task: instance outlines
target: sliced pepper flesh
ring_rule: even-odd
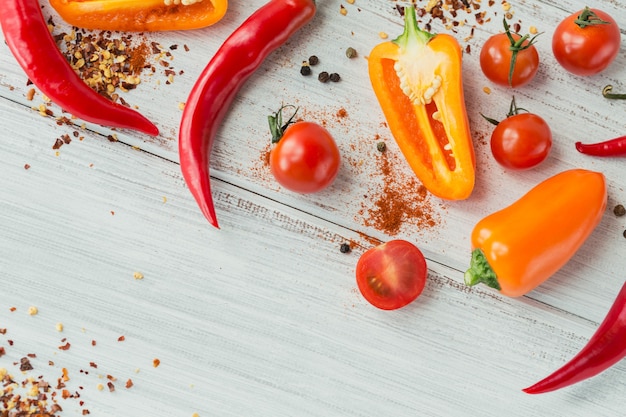
[[[227,10],[228,0],[49,0],[52,6],[67,23],[80,28],[119,31],[160,31],[196,29],[212,25],[222,19]]]
[[[381,43],[372,50],[368,59],[369,74],[371,83],[392,134],[407,161],[424,186],[434,195],[447,200],[459,200],[469,198],[474,187],[475,177],[475,156],[463,93],[461,62],[462,52],[459,44],[452,36],[445,34],[432,34],[418,29],[414,7],[405,7],[405,31],[395,40]]]

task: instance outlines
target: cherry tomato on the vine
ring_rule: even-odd
[[[392,240],[370,249],[361,255],[356,265],[356,277],[358,288],[365,299],[375,307],[385,310],[391,310],[403,307],[415,300],[423,291],[427,277],[427,267],[425,259],[421,251],[413,244],[404,240]]]
[[[519,87],[528,84],[535,76],[538,70],[540,61],[538,52],[534,45],[535,36],[529,39],[529,35],[522,36],[516,33],[512,33],[505,19],[504,22],[505,32],[494,35],[487,39],[481,50],[479,59],[481,68],[485,76],[494,83],[502,86],[515,87]]]
[[[333,182],[339,171],[341,158],[337,144],[328,130],[316,123],[304,121],[292,122],[293,116],[283,126],[282,121],[282,107],[275,115],[269,117],[270,127],[273,134],[273,142],[277,144],[270,152],[269,162],[271,171],[278,183],[287,189],[300,193],[313,193],[323,190]]]
[[[604,70],[615,58],[619,52],[621,39],[620,30],[615,20],[608,14],[600,10],[586,8],[567,17],[556,27],[552,41],[552,47],[555,58],[567,71],[580,76],[587,76],[596,74]]]
[[[498,163],[509,169],[521,170],[534,167],[545,160],[549,154],[552,146],[552,134],[549,126],[544,119],[534,113],[521,113],[513,97],[507,118],[499,122],[492,119],[485,118],[496,125],[491,137],[491,152]]]

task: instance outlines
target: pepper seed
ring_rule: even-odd
[[[326,83],[330,78],[330,76],[328,72],[324,71],[318,74],[318,80],[323,83]]]

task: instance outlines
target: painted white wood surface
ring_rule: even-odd
[[[361,210],[373,203],[362,198],[383,183],[377,171],[376,141],[386,139],[390,154],[399,156],[368,83],[365,58],[383,31],[395,37],[403,25],[393,0],[357,0],[353,5],[337,0],[320,0],[316,20],[272,56],[242,90],[214,145],[211,169],[217,213],[222,229],[214,230],[199,213],[180,176],[176,148],[179,107],[205,64],[222,42],[264,0],[232,1],[226,17],[214,27],[192,32],[145,34],[148,41],[189,46],[189,53],[177,48],[171,65],[185,73],[168,86],[160,73],[148,77],[125,98],[163,130],[157,139],[126,131],[116,132],[119,142],[108,142],[109,130],[94,125],[79,131],[83,138],[53,151],[55,138],[78,129],[60,125],[30,109],[42,100],[26,101],[27,80],[4,44],[0,42],[0,284],[0,328],[8,329],[0,342],[7,350],[0,363],[19,379],[44,374],[55,380],[66,367],[70,385],[82,398],[63,401],[63,416],[81,415],[84,408],[96,416],[294,416],[436,416],[622,416],[626,367],[623,361],[596,378],[552,394],[528,397],[520,390],[563,364],[583,346],[604,316],[624,280],[624,221],[611,215],[613,205],[625,202],[622,160],[589,158],[575,152],[575,140],[595,141],[623,134],[624,102],[609,102],[599,95],[604,84],[626,91],[625,53],[602,75],[583,79],[564,73],[550,53],[550,39],[556,23],[584,2],[510,2],[524,31],[534,24],[542,34],[537,44],[542,60],[539,76],[529,86],[513,91],[490,85],[480,72],[477,52],[487,36],[500,30],[501,3],[483,9],[492,21],[476,27],[474,37],[466,41],[471,24],[459,29],[458,38],[472,49],[464,58],[464,82],[479,166],[477,187],[470,200],[452,203],[431,199],[438,226],[420,230],[410,222],[394,237],[368,226]],[[467,289],[461,279],[469,260],[469,233],[476,220],[512,201],[545,177],[575,166],[603,171],[609,183],[609,206],[601,224],[574,259],[544,285],[526,297],[511,300],[483,287]],[[266,116],[283,102],[298,104],[307,117],[327,124],[340,146],[345,162],[336,184],[321,194],[302,196],[280,189],[260,160],[268,145]],[[354,280],[354,267],[360,254],[372,245],[372,239],[404,238],[415,242],[428,257],[430,273],[426,291],[413,305],[396,312],[380,312],[361,299]],[[537,169],[520,173],[503,170],[492,159],[487,143],[491,128],[479,113],[503,118],[513,93],[521,106],[542,115],[553,128],[555,143],[551,158]],[[317,70],[337,71],[343,78],[339,84],[323,84],[299,74],[300,62],[313,53],[321,58]],[[612,13],[626,27],[626,3],[603,1],[592,4]],[[30,374],[21,374],[15,364],[28,353],[36,353]],[[108,374],[117,377],[115,392],[97,390]],[[340,243],[357,242],[351,254],[339,253]],[[360,55],[349,61],[343,53],[351,45]],[[398,176],[412,176],[399,157]],[[38,306],[39,315],[27,315],[28,306]],[[58,350],[65,340],[72,345],[68,351]],[[339,109],[346,109],[348,117],[335,117]],[[128,377],[135,383],[129,390],[123,387]],[[60,21],[46,5],[44,13]],[[144,280],[133,279],[134,272],[142,272]],[[434,30],[447,30],[434,22]]]

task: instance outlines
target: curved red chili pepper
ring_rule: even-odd
[[[561,368],[537,383],[522,390],[530,394],[536,394],[548,392],[563,388],[594,376],[609,368],[626,356],[626,283],[625,283],[605,318],[587,344],[578,354]]]
[[[592,144],[584,144],[580,142],[575,142],[576,149],[581,153],[594,156],[621,156],[626,155],[626,136],[622,136],[614,139]]]
[[[182,173],[186,183],[205,216],[213,226],[218,227],[210,188],[209,167],[209,156],[216,133],[232,102],[240,88],[262,63],[269,54],[288,40],[292,34],[313,18],[316,9],[314,0],[271,0],[253,14],[228,37],[205,68],[190,93],[183,112],[179,135],[179,155]]]
[[[158,128],[146,118],[136,111],[107,99],[89,87],[76,73],[58,48],[49,30],[39,4],[39,0],[3,0],[0,22],[6,42],[14,56],[30,80],[44,94],[64,110],[85,121],[107,126],[134,129],[152,135],[158,135]]]

